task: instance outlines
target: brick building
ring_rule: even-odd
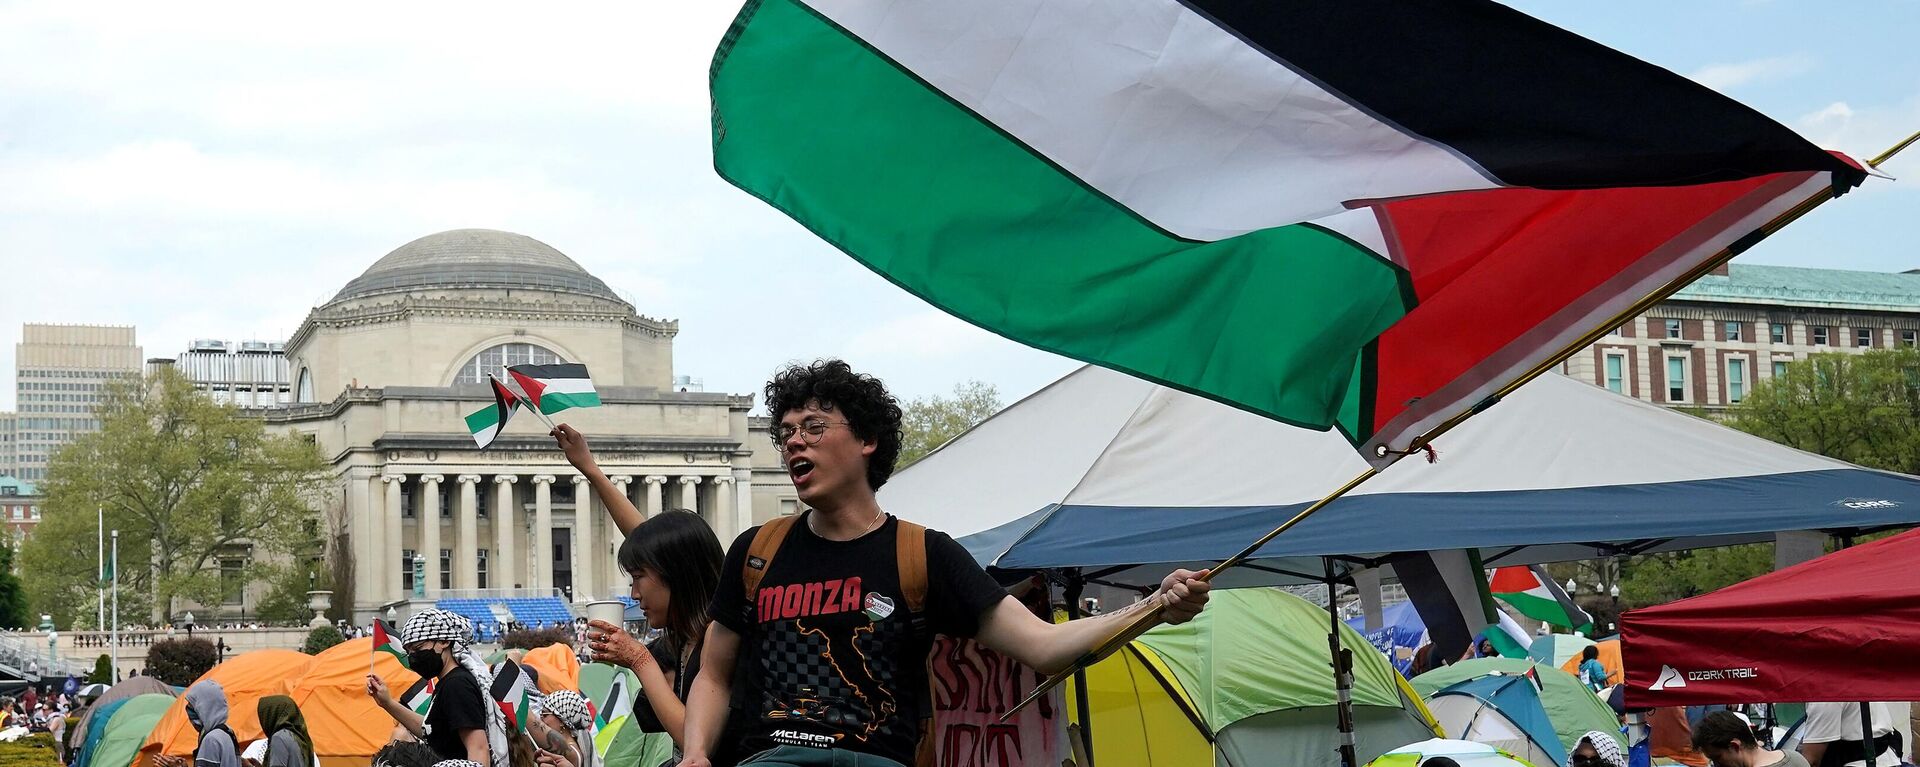
[[[1743,399],[1755,384],[1781,374],[1788,363],[1814,353],[1915,346],[1920,336],[1920,272],[1888,273],[1740,264],[1731,264],[1691,285],[1640,317],[1635,318],[1562,365],[1562,373],[1657,404],[1719,412]]]

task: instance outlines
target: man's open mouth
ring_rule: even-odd
[[[789,461],[787,466],[791,478],[795,481],[800,481],[810,474],[814,467],[813,463],[805,459],[794,459]]]

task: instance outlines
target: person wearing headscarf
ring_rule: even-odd
[[[592,736],[593,715],[585,697],[573,690],[559,690],[545,695],[541,702],[541,714],[532,721],[530,729],[543,751],[539,756],[540,763],[556,767],[595,767],[595,754]]]
[[[368,693],[392,717],[447,760],[469,760],[485,767],[507,767],[507,747],[505,717],[488,692],[494,679],[484,664],[470,651],[473,638],[470,621],[456,613],[429,608],[413,615],[401,630],[401,641],[408,655],[408,667],[423,677],[436,678],[433,701],[424,718],[397,701],[380,676],[368,674]]]
[[[262,697],[257,704],[258,721],[268,742],[266,759],[261,767],[310,767],[316,763],[312,741],[302,714],[292,698],[283,694]]]
[[[1627,767],[1620,745],[1613,735],[1599,731],[1589,731],[1581,737],[1577,743],[1569,760],[1570,767]]]
[[[397,741],[389,743],[374,754],[370,767],[433,767],[441,760],[438,754],[425,744],[412,741]]]

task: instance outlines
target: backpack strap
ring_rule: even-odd
[[[761,580],[794,523],[800,517],[796,516],[776,517],[763,524],[758,530],[750,544],[747,557],[742,571],[744,594],[748,605],[756,604],[757,590]]]
[[[924,526],[904,520],[897,520],[896,543],[896,555],[899,580],[903,597],[910,612],[917,616],[923,612],[928,589],[926,534],[927,530]]]

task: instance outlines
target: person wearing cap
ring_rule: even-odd
[[[471,622],[456,613],[430,608],[412,616],[401,631],[402,644],[408,655],[408,667],[423,677],[436,678],[432,705],[424,717],[397,701],[379,675],[367,675],[367,692],[390,716],[446,759],[471,761],[483,767],[505,767],[507,763],[507,743],[504,716],[488,692],[492,682],[491,672],[471,653],[472,635]]]

